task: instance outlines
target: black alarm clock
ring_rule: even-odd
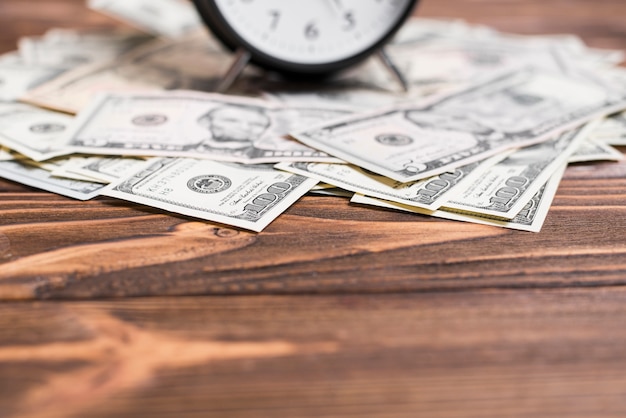
[[[382,47],[395,33],[411,14],[419,0],[192,0],[203,20],[212,33],[231,50],[236,51],[236,58],[232,67],[223,80],[221,90],[228,87],[248,61],[268,70],[275,71],[289,77],[324,77],[356,64],[375,53],[380,53],[384,63],[399,77],[399,74],[384,54]]]

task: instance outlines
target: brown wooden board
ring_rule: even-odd
[[[397,418],[626,417],[626,288],[626,162],[575,165],[568,168],[542,231],[538,234],[441,220],[351,204],[340,198],[305,196],[259,235],[105,198],[82,203],[0,179],[0,300],[0,367],[0,418],[263,417],[386,417]],[[626,3],[622,0],[422,0],[419,15],[456,17],[519,33],[576,33],[595,47],[626,48]],[[42,34],[51,27],[104,27],[118,24],[85,8],[84,0],[0,0],[0,52],[13,50],[18,36]],[[10,299],[82,298],[70,301],[11,301]],[[89,300],[114,296],[122,299]]]
[[[154,417],[434,417],[500,418],[505,417],[623,417],[626,413],[626,333],[622,324],[626,316],[626,293],[623,288],[608,287],[592,289],[510,290],[384,295],[148,298],[120,301],[4,303],[0,305],[0,408],[1,417],[107,418]]]

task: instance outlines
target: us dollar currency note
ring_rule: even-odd
[[[594,132],[594,136],[608,136],[617,133],[622,133],[626,132],[626,112],[621,112],[616,114],[606,117]]]
[[[431,210],[437,209],[458,193],[458,189],[462,190],[464,186],[505,156],[497,155],[485,161],[476,162],[430,178],[414,182],[402,183],[368,171],[353,165],[303,162],[279,163],[276,168],[314,178],[318,180],[352,192]]]
[[[566,167],[564,163],[537,192],[519,213],[512,219],[504,219],[476,213],[456,211],[444,208],[433,211],[423,209],[397,203],[357,194],[352,197],[351,202],[372,205],[394,209],[451,220],[461,221],[532,232],[540,232],[546,218],[551,205]]]
[[[479,38],[441,38],[424,42],[408,43],[387,46],[385,50],[408,84],[410,93],[425,95],[462,87],[467,85],[478,79],[483,79],[488,75],[531,65],[535,68],[539,68],[551,71],[562,71],[561,62],[564,55],[568,55],[567,51],[552,45],[544,45],[540,47],[529,41],[513,41],[494,37],[481,37]],[[394,85],[388,71],[383,71],[373,62],[356,75],[356,79],[378,86]],[[430,65],[422,65],[426,61]]]
[[[15,159],[15,155],[11,153],[10,149],[6,148],[7,147],[0,146],[0,161],[10,161]]]
[[[40,37],[24,37],[19,39],[18,43],[19,53],[24,62],[29,65],[68,69],[81,65],[94,62],[113,60],[152,39],[150,36],[133,33],[119,33],[115,32],[105,33],[84,33],[67,31],[52,36],[48,34]]]
[[[413,181],[433,176],[488,157],[508,149],[523,147],[538,143],[597,118],[626,107],[626,88],[622,85],[611,87],[593,74],[586,74],[588,79],[582,79],[578,74],[571,76],[527,68],[499,76],[455,93],[432,99],[418,105],[383,110],[355,115],[303,130],[292,132],[292,136],[305,144],[358,166],[401,182]]]
[[[322,183],[319,183],[311,189],[308,193],[314,195],[328,196],[337,197],[350,198],[353,196],[354,192],[330,185]]]
[[[585,141],[583,141],[573,154],[568,158],[568,162],[572,163],[577,162],[604,161],[619,161],[624,159],[624,154],[615,148],[605,143],[598,139],[587,138]]]
[[[506,62],[515,61],[517,65],[530,62],[541,65],[551,60],[543,61],[541,57],[544,53],[560,52],[564,53],[576,60],[588,63],[617,64],[621,62],[624,56],[623,51],[592,48],[588,47],[580,37],[570,34],[542,35],[524,35],[504,33],[488,27],[477,25],[471,25],[461,21],[452,21],[418,18],[412,18],[405,23],[389,45],[393,47],[408,47],[413,49],[440,44],[443,46],[447,45],[450,57],[454,57],[459,64],[465,59],[469,68],[481,66],[483,71]],[[455,51],[464,51],[467,57],[460,56]],[[449,79],[453,79],[459,75],[451,74]],[[449,58],[442,54],[444,61]],[[460,68],[462,75],[464,69]]]
[[[592,122],[581,128],[566,132],[544,142],[517,150],[501,161],[493,165],[479,176],[462,191],[445,204],[446,208],[477,213],[510,219],[514,217],[546,182],[553,172],[564,164],[598,123]]]
[[[617,134],[602,136],[597,136],[593,138],[600,142],[604,143],[608,145],[621,146],[626,146],[626,132],[621,133]]]
[[[127,177],[135,172],[141,167],[147,163],[145,159],[126,157],[104,157],[97,156],[93,157],[87,157],[79,161],[79,163],[67,169],[71,172],[89,177],[107,183],[114,182]]]
[[[11,161],[0,161],[0,177],[8,179],[26,185],[65,196],[80,200],[88,200],[94,197],[98,196],[104,185],[100,183],[68,179],[56,177],[49,171],[43,168],[31,164],[27,164],[19,160]]]
[[[48,170],[55,177],[60,177],[68,179],[88,181],[98,183],[107,183],[91,176],[76,173],[70,170],[82,163],[80,162],[88,157],[65,157],[63,158],[49,160],[42,162],[29,161],[26,163]]]
[[[111,185],[101,194],[190,216],[259,232],[316,184],[316,180],[274,169],[268,164],[245,165],[184,158],[162,158],[151,162],[151,164],[123,181]]]
[[[425,43],[442,39],[471,39],[482,38],[493,33],[494,30],[485,26],[470,24],[460,19],[456,19],[426,18],[413,16],[405,22],[389,43],[395,45]]]
[[[49,82],[45,83],[21,96],[21,101],[52,109],[70,113],[76,113],[85,107],[99,94],[114,91],[133,91],[187,89],[205,91],[212,91],[230,64],[227,54],[204,34],[198,34],[174,41],[159,39],[137,48],[119,59],[103,63],[90,64],[78,67]]]
[[[0,102],[4,101],[9,102],[14,101],[29,91],[57,77],[63,73],[66,69],[55,67],[50,67],[26,64],[20,58],[12,59],[0,60]]]
[[[90,8],[125,22],[137,28],[156,35],[176,38],[200,29],[201,21],[196,11],[190,2],[179,0],[135,0],[131,1],[123,0],[88,0],[87,4]]]
[[[77,180],[94,181],[94,179],[76,175],[65,176],[64,173],[63,167],[68,165],[79,157],[61,157],[43,161],[35,161],[20,155],[22,154],[15,153],[16,156],[20,156],[23,158],[17,158],[21,163],[48,171],[53,177],[62,177]]]
[[[408,20],[395,38],[385,49],[387,54],[407,83],[410,91],[428,94],[469,84],[478,78],[482,78],[487,74],[525,66],[555,71],[564,71],[564,60],[587,63],[598,62],[604,63],[608,61],[596,51],[587,48],[581,39],[572,35],[546,36],[524,36],[507,34],[488,28],[454,22],[436,21],[424,19]],[[355,74],[357,80],[389,89],[389,85],[393,82],[388,71],[381,71],[375,60],[370,60],[364,68]],[[426,61],[430,65],[421,65]]]
[[[75,152],[105,155],[176,156],[250,163],[257,163],[301,160],[337,162],[336,158],[303,145],[285,135],[295,127],[311,124],[346,114],[346,110],[339,110],[286,106],[257,99],[188,91],[170,91],[104,95],[78,116],[72,130],[65,136],[67,146]]]
[[[36,161],[40,161],[67,154],[60,135],[68,129],[74,118],[68,115],[22,104],[8,104],[0,107],[0,144],[16,151]]]
[[[379,91],[360,87],[346,87],[323,88],[304,90],[277,90],[264,92],[263,96],[268,99],[291,105],[319,107],[336,107],[340,105],[353,110],[354,112],[404,104],[411,100],[410,96],[395,93]]]
[[[611,115],[603,120],[601,124],[591,133],[592,138],[609,145],[626,145],[626,112],[622,112],[614,115]]]

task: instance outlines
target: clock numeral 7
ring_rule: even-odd
[[[280,16],[280,12],[277,10],[269,10],[269,13],[271,17],[270,29],[274,30],[277,27]]]

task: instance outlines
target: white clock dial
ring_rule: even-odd
[[[398,22],[404,16],[411,1],[407,0],[215,0],[216,5],[226,21],[242,39],[256,49],[270,56],[287,61],[302,64],[323,64],[346,59],[368,49],[382,39]]]

